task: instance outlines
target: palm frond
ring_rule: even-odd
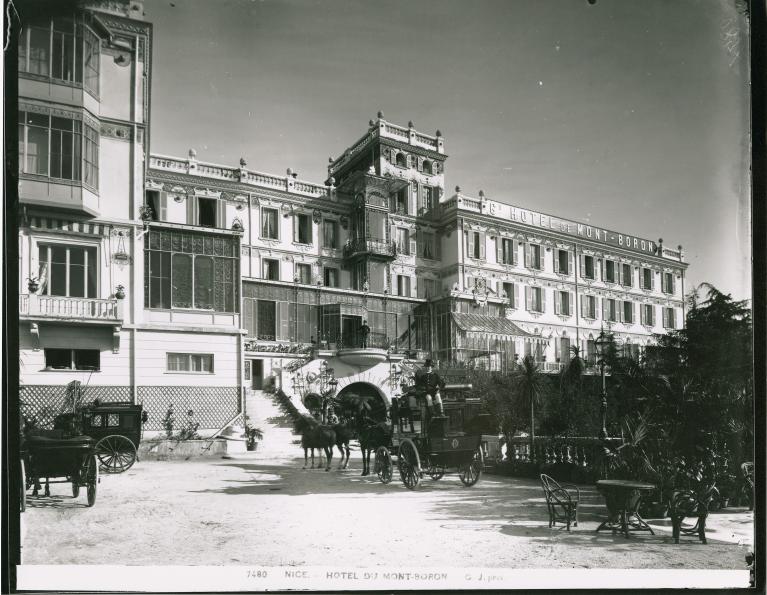
[[[300,411],[290,397],[280,388],[273,393],[275,398],[276,404],[283,414],[290,418],[295,433],[302,433],[307,429],[319,425],[319,422],[310,415],[302,411]]]

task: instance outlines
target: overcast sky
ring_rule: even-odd
[[[387,120],[404,125],[411,119],[418,130],[432,134],[439,128],[445,137],[447,195],[458,185],[469,195],[483,189],[489,198],[654,240],[662,237],[667,246],[683,245],[689,265],[688,285],[708,281],[737,297],[750,297],[748,60],[744,21],[731,0],[597,0],[593,6],[585,0],[171,0],[146,0],[144,17],[154,24],[151,151],[184,157],[192,146],[200,159],[234,166],[244,156],[249,168],[282,175],[289,166],[303,179],[323,183],[329,156],[336,157],[367,131],[368,122],[381,109]]]

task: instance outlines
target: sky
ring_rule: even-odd
[[[445,138],[447,197],[459,186],[469,196],[483,190],[488,198],[664,243],[670,247],[683,246],[688,268],[687,287],[707,281],[736,298],[750,298],[749,66],[746,23],[731,0],[541,0],[145,0],[145,19],[154,25],[152,85],[151,152],[182,157],[193,147],[199,160],[235,166],[243,156],[250,169],[283,175],[289,166],[303,179],[322,184],[327,177],[328,157],[336,157],[368,131],[368,123],[381,109],[386,120],[431,134],[439,129]]]

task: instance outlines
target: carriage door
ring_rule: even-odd
[[[261,390],[263,387],[263,360],[257,359],[253,359],[251,362],[251,385],[252,389],[257,390]]]

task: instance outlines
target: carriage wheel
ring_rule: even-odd
[[[428,474],[434,481],[441,479],[445,474],[446,469],[444,465],[430,465],[428,470]]]
[[[418,485],[421,475],[420,460],[417,449],[411,440],[405,439],[399,446],[398,466],[401,479],[405,486],[409,489],[414,489]]]
[[[86,461],[85,479],[87,487],[87,501],[89,508],[94,505],[96,500],[97,486],[99,479],[99,464],[96,455],[90,455]]]
[[[477,483],[481,476],[483,465],[483,457],[481,449],[477,449],[474,454],[470,462],[462,466],[459,472],[459,477],[461,481],[466,487],[470,487]]]
[[[24,512],[26,508],[26,497],[27,481],[25,467],[25,462],[23,458],[20,461],[20,511]]]
[[[100,464],[102,470],[107,473],[120,473],[130,468],[134,463],[136,459],[136,448],[132,441],[124,436],[118,435],[111,435],[103,438],[96,443],[95,452]]]
[[[375,456],[375,470],[381,482],[387,484],[392,481],[393,473],[393,465],[391,455],[387,447],[382,446],[377,449]]]

